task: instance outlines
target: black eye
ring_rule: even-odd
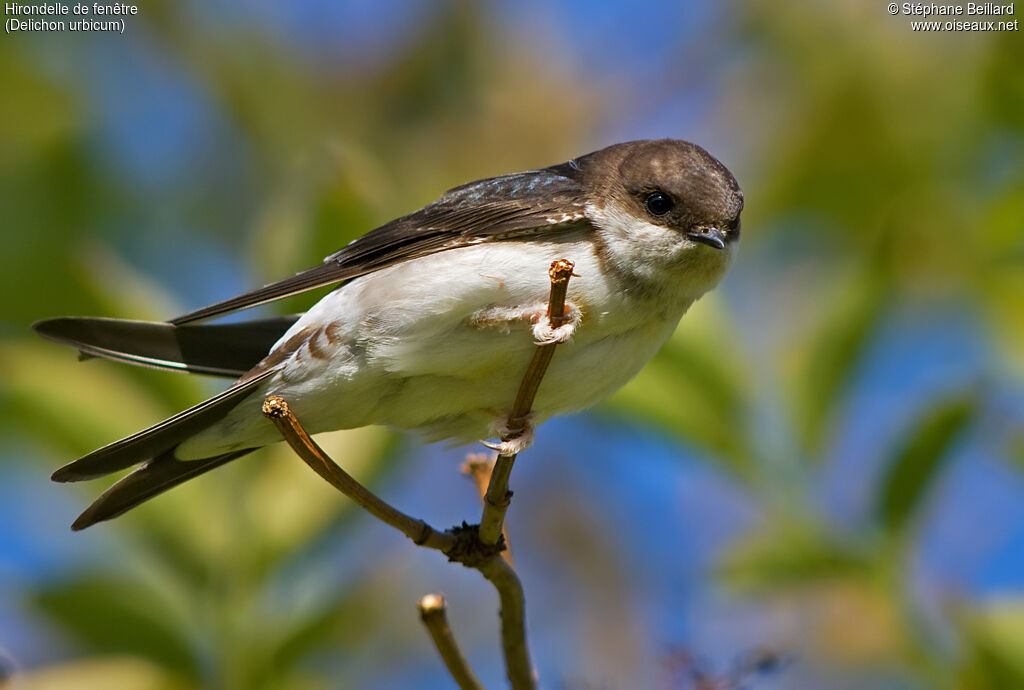
[[[651,215],[658,216],[666,215],[674,206],[674,202],[671,197],[661,192],[655,192],[646,196],[644,203],[646,209]]]

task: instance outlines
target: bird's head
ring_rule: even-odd
[[[730,171],[701,147],[685,141],[664,139],[630,142],[610,147],[575,161],[584,179],[588,194],[587,214],[598,229],[610,257],[620,268],[640,278],[682,280],[698,294],[712,287],[725,272],[739,239],[743,194]]]

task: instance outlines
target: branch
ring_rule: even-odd
[[[461,468],[463,474],[471,477],[478,491],[481,501],[484,502],[497,455],[492,456],[484,453],[473,453],[468,455]],[[503,523],[501,533],[506,548],[501,551],[501,556],[511,567],[515,566],[507,525]]]
[[[422,620],[452,677],[461,690],[484,690],[484,687],[474,673],[460,650],[449,626],[446,614],[446,604],[442,595],[430,594],[421,599],[418,606]]]
[[[506,663],[506,674],[513,690],[535,690],[536,680],[530,658],[526,639],[525,622],[525,598],[521,583],[512,567],[502,558],[496,556],[490,558],[477,568],[494,586],[499,594],[502,644]]]
[[[377,518],[401,531],[419,545],[442,551],[450,560],[480,571],[495,587],[499,593],[502,643],[506,661],[506,674],[514,690],[532,690],[536,687],[526,645],[523,590],[516,574],[499,555],[505,544],[499,542],[486,546],[479,539],[477,526],[465,525],[440,533],[423,521],[412,518],[392,507],[360,484],[333,461],[311,438],[291,411],[285,401],[277,396],[270,396],[264,402],[263,413],[273,422],[295,453],[320,476]],[[435,642],[447,665],[450,661],[435,636]],[[433,637],[436,633],[428,626]]]
[[[518,391],[509,420],[509,426],[512,432],[523,429],[542,379],[553,356],[557,342],[539,346],[529,366]],[[552,263],[549,272],[551,287],[547,315],[553,329],[560,325],[565,315],[565,301],[569,281],[573,274],[574,264],[565,258]]]
[[[486,492],[493,464],[493,458],[490,454],[484,453],[468,453],[466,458],[460,469],[462,473],[472,479],[482,500]]]
[[[456,537],[451,533],[438,531],[425,522],[402,513],[367,489],[339,466],[315,443],[290,410],[286,401],[277,396],[270,396],[264,402],[262,411],[275,425],[295,453],[321,477],[375,517],[400,531],[419,545],[445,552],[450,551],[456,544]]]
[[[512,495],[508,488],[508,481],[517,454],[499,454],[495,460],[487,490],[484,496],[484,506],[479,529],[480,539],[484,544],[496,544],[502,533],[505,517]],[[503,441],[514,438],[526,428],[528,417],[541,382],[553,356],[558,343],[553,343],[538,346],[521,383],[508,422],[508,432],[501,437]],[[553,328],[558,326],[565,315],[565,300],[569,281],[573,274],[574,264],[565,258],[552,263],[549,272],[551,287],[547,315]]]

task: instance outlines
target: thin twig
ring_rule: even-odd
[[[509,455],[499,454],[495,459],[491,472],[488,487],[484,495],[482,512],[479,531],[481,541],[486,544],[496,544],[503,530],[505,515],[509,506],[512,493],[508,488],[509,478],[516,458],[515,454]]]
[[[336,464],[311,438],[290,410],[286,401],[277,396],[269,396],[263,404],[263,414],[271,420],[296,454],[320,476],[375,517],[397,529],[419,545],[446,552],[456,544],[455,538],[451,533],[438,531],[425,522],[402,513],[367,489]]]
[[[494,456],[488,453],[468,453],[466,458],[460,469],[463,474],[471,478],[477,489],[481,500],[486,492],[493,464]]]
[[[474,453],[468,455],[461,468],[463,474],[470,476],[477,488],[481,501],[484,501],[489,484],[496,457],[483,453]],[[505,549],[501,551],[501,556],[513,569],[515,565],[507,524],[502,524],[502,534],[504,538]]]
[[[518,390],[509,421],[509,426],[513,431],[522,428],[530,411],[538,389],[558,343],[537,346],[538,347]],[[547,315],[553,329],[560,326],[565,314],[565,302],[569,280],[573,275],[574,264],[565,258],[552,263],[549,272],[551,286]]]
[[[506,674],[513,690],[534,690],[536,686],[536,679],[530,659],[525,630],[525,599],[521,582],[512,567],[500,557],[491,557],[477,568],[494,586],[499,594],[502,644],[506,663]]]
[[[507,484],[517,455],[499,453],[494,463],[484,501],[479,533],[482,542],[489,545],[496,544],[503,531],[504,519],[512,496]],[[558,343],[552,343],[538,346],[524,376],[518,391],[507,424],[509,431],[501,440],[509,440],[525,429],[528,417],[541,382],[553,356]],[[558,327],[565,314],[565,300],[569,281],[573,274],[574,264],[565,258],[552,263],[549,272],[551,287],[547,314],[553,328]]]
[[[392,507],[360,484],[337,465],[310,437],[283,399],[272,395],[264,401],[263,412],[275,425],[296,454],[323,478],[374,516],[409,536],[417,544],[442,551],[453,560],[480,571],[495,587],[499,595],[502,641],[506,664],[506,672],[513,690],[532,690],[536,687],[525,638],[524,598],[521,584],[514,571],[499,555],[500,544],[484,545],[480,543],[476,528],[465,526],[440,533],[425,522],[410,517]],[[472,539],[467,541],[467,532]]]
[[[446,612],[446,602],[441,594],[428,594],[421,599],[418,606],[422,620],[452,677],[461,690],[484,690],[484,687],[470,667],[466,659],[460,650],[448,623]]]

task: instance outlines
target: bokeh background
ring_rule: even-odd
[[[93,361],[32,337],[31,321],[63,313],[163,319],[305,268],[355,237],[467,180],[556,163],[617,141],[668,136],[700,142],[734,171],[746,193],[740,257],[721,287],[693,308],[670,343],[635,381],[598,409],[546,424],[517,465],[509,524],[527,600],[532,650],[544,687],[553,688],[932,688],[1024,688],[1024,44],[1020,33],[917,33],[878,2],[734,0],[720,3],[480,2],[461,0],[252,3],[149,0],[121,34],[9,33],[0,38],[0,521],[0,672],[21,688],[444,688],[451,684],[417,618],[415,603],[426,592],[444,592],[464,651],[489,687],[503,686],[494,593],[482,579],[359,514],[287,452],[276,449],[212,473],[108,524],[73,535],[67,525],[103,486],[50,484],[47,474],[60,464],[184,408],[218,388],[214,382]],[[347,468],[404,509],[441,526],[475,518],[478,498],[458,470],[465,453],[372,428],[326,435],[322,442]],[[300,311],[314,299],[306,295],[274,309]]]

